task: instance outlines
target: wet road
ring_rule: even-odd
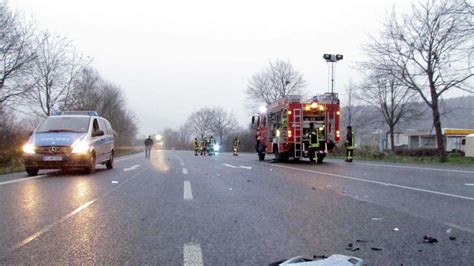
[[[230,154],[220,154],[215,157],[195,157],[191,152],[175,151],[156,151],[148,162],[142,154],[119,158],[113,171],[101,168],[91,176],[74,173],[55,172],[29,179],[22,173],[0,176],[0,264],[35,263],[77,263],[136,264],[141,263],[165,265],[201,264],[210,265],[262,265],[300,255],[311,258],[315,255],[343,254],[362,258],[371,265],[429,264],[470,265],[474,260],[474,168],[440,168],[424,166],[362,162],[346,163],[341,160],[329,160],[320,166],[303,163],[274,164],[269,161],[259,162],[254,154],[245,154],[235,157]],[[424,235],[436,238],[439,242],[432,244],[424,243]]]

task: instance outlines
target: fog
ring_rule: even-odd
[[[325,53],[339,53],[344,55],[344,60],[337,63],[336,74],[336,92],[342,93],[344,87],[350,79],[357,81],[359,77],[355,68],[357,61],[364,59],[361,44],[367,40],[369,34],[377,32],[385,18],[396,4],[397,10],[404,11],[410,8],[412,1],[262,1],[236,1],[232,2],[203,0],[199,1],[97,1],[88,0],[76,1],[52,0],[10,0],[10,5],[26,16],[33,16],[39,26],[68,36],[79,50],[93,58],[91,65],[99,70],[101,74],[121,87],[127,96],[128,104],[139,120],[140,133],[145,134],[159,131],[166,127],[176,127],[183,124],[191,112],[205,106],[221,106],[233,112],[242,126],[249,122],[249,112],[244,108],[245,98],[244,91],[250,76],[263,68],[272,60],[278,59],[289,60],[303,75],[308,84],[306,90],[309,95],[328,91],[328,66],[321,56]]]

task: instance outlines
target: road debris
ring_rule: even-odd
[[[371,247],[371,250],[376,251],[382,251],[382,249],[377,247]]]
[[[232,191],[232,188],[229,188],[229,191]]]
[[[424,244],[425,243],[432,244],[439,242],[438,241],[436,238],[425,235],[423,239]]]
[[[385,219],[382,217],[372,217],[371,219],[375,221],[379,221]]]
[[[249,180],[248,178],[247,182],[251,182],[250,178]]]
[[[116,181],[112,181],[111,183],[114,184],[118,184],[120,182]]]
[[[453,231],[452,230],[450,227],[449,229],[447,229],[446,233],[449,234]]]
[[[372,242],[374,241],[367,240],[363,240],[357,239],[356,242],[361,243],[367,243]]]
[[[313,259],[324,259],[329,258],[325,255],[313,255]]]
[[[453,241],[457,240],[456,239],[456,237],[454,236],[450,236],[449,239]]]
[[[360,250],[360,248],[358,247],[353,247],[355,246],[351,243],[349,243],[347,248],[345,249],[353,252]]]
[[[314,187],[312,187],[312,190],[316,190],[316,188]]]
[[[399,231],[399,228],[394,228],[393,231]]]

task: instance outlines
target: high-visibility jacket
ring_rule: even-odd
[[[233,143],[234,148],[235,147],[239,146],[240,142],[239,140],[234,140]]]
[[[353,131],[348,131],[346,137],[346,148],[349,149],[355,149],[356,145],[355,134]]]
[[[309,141],[310,147],[314,148],[318,148],[320,144],[319,143],[319,131],[316,127],[316,129],[311,129],[310,133],[309,134]]]

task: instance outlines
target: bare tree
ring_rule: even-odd
[[[43,32],[38,38],[39,45],[36,56],[33,61],[33,67],[30,72],[29,79],[34,83],[33,88],[28,92],[29,106],[38,111],[44,115],[50,115],[53,111],[60,110],[68,106],[70,98],[70,90],[75,79],[84,65],[82,55],[78,54],[75,49],[65,37],[54,35],[48,32]]]
[[[190,116],[187,123],[192,130],[194,134],[200,137],[201,139],[212,132],[212,128],[213,114],[212,109],[208,108],[202,108],[196,112],[190,115]]]
[[[389,130],[391,149],[395,151],[394,137],[395,127],[401,123],[408,123],[421,117],[422,113],[417,105],[417,94],[412,90],[410,90],[400,84],[390,76],[386,76],[381,73],[373,73],[368,74],[363,84],[357,88],[357,92],[356,97],[370,106],[374,107],[376,111],[381,114]]]
[[[233,114],[228,112],[222,108],[218,107],[214,107],[212,110],[212,125],[211,125],[213,133],[219,137],[219,142],[222,143],[224,139],[232,129],[236,127],[237,123],[235,118]]]
[[[270,62],[269,66],[260,72],[253,75],[250,79],[246,91],[248,102],[248,108],[252,111],[256,110],[260,104],[269,104],[286,96],[294,94],[302,94],[306,83],[303,78],[302,74],[295,70],[289,61],[277,60],[274,62]]]
[[[447,158],[442,131],[439,107],[440,98],[447,92],[456,89],[472,92],[472,87],[466,85],[469,79],[474,75],[472,71],[473,67],[469,60],[473,47],[472,12],[458,12],[466,7],[467,2],[456,0],[428,0],[413,7],[411,13],[399,17],[394,11],[385,25],[381,35],[377,38],[372,38],[371,43],[366,46],[368,60],[363,66],[379,71],[396,79],[399,84],[418,93],[423,100],[431,109],[433,124],[436,134],[437,144],[440,161],[445,162]]]
[[[4,104],[13,97],[19,96],[25,93],[30,87],[25,81],[24,76],[31,66],[31,63],[35,56],[35,52],[32,43],[32,37],[34,30],[31,23],[27,23],[20,20],[17,14],[13,13],[9,8],[6,1],[0,1],[0,103]]]

